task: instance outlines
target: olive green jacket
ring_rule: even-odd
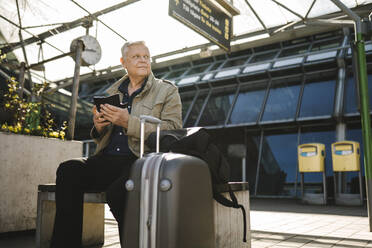
[[[165,130],[182,128],[182,106],[180,97],[178,92],[178,88],[171,82],[155,78],[153,74],[151,73],[148,78],[144,89],[133,99],[131,113],[129,116],[128,124],[128,128],[123,128],[124,133],[128,136],[128,144],[131,151],[137,156],[139,156],[140,142],[140,115],[148,115],[159,118],[161,121],[161,130]],[[103,129],[101,133],[98,133],[94,127],[91,132],[91,136],[97,145],[95,154],[101,153],[105,147],[109,144],[111,135],[114,126],[110,124]],[[110,95],[119,93],[121,102],[122,101],[123,95],[118,89],[122,82],[127,79],[128,76],[126,75],[112,85],[106,92]],[[156,126],[146,122],[145,131],[145,140],[150,133],[156,130]],[[145,153],[148,149],[145,145]]]

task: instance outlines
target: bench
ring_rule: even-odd
[[[245,185],[233,183],[232,188],[240,204],[245,207],[247,215],[247,243],[242,243],[243,233],[243,228],[241,211],[238,209],[229,208],[215,202],[214,207],[216,248],[251,248],[250,238],[249,195],[248,187]],[[105,192],[85,192],[84,198],[83,234],[82,239],[83,246],[98,246],[104,244],[104,204],[106,203]],[[36,248],[49,248],[53,229],[55,212],[55,184],[38,185],[37,213],[36,228]],[[226,188],[222,185],[221,189]]]
[[[82,242],[84,246],[97,245],[102,245],[104,242],[104,205],[106,202],[106,197],[104,192],[98,192],[93,191],[84,193],[83,228]],[[36,248],[49,248],[53,230],[55,214],[55,184],[38,185],[37,207],[36,230]]]

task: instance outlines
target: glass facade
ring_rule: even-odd
[[[332,40],[327,40],[319,42],[315,42],[312,46],[311,51],[318,51],[333,48],[335,48],[341,45],[341,40],[339,39],[330,39]]]
[[[281,53],[279,57],[284,57],[298,55],[302,54],[307,52],[309,47],[309,44],[304,45],[298,46],[292,48],[284,49]]]
[[[364,154],[363,144],[362,133],[360,127],[356,128],[348,128],[346,134],[346,140],[359,142],[360,146],[360,171],[361,169],[363,184],[364,180],[365,171],[364,164],[364,158],[363,160]],[[347,172],[345,176],[344,174],[345,181],[346,187],[345,185],[344,192],[347,193],[357,194],[360,192],[359,185],[359,176],[358,172]],[[365,196],[365,191],[364,194]]]
[[[189,70],[186,75],[190,75],[204,72],[209,66],[210,65],[202,65],[204,66],[195,67]]]
[[[166,75],[167,78],[172,79],[176,78],[182,75],[185,71],[186,70],[177,70],[179,71],[174,71],[169,73],[169,74]]]
[[[272,86],[270,89],[269,96],[267,101],[262,119],[263,122],[272,121],[294,120],[301,86],[301,84],[288,85],[288,83],[284,83],[280,82],[280,83],[273,82]]]
[[[182,113],[183,119],[186,115],[188,110],[192,103],[192,101],[194,97],[193,95],[189,95],[191,96],[184,97],[181,99],[182,105]]]
[[[331,144],[340,139],[359,141],[362,147],[362,137],[357,102],[357,93],[351,67],[352,63],[348,45],[342,48],[342,41],[347,37],[340,31],[300,38],[293,40],[235,51],[231,53],[220,53],[207,58],[184,60],[178,64],[172,61],[163,68],[155,68],[154,74],[175,81],[179,88],[182,101],[182,113],[185,127],[200,126],[206,127],[213,135],[231,165],[231,181],[240,181],[242,177],[242,158],[231,157],[227,152],[230,144],[245,144],[247,148],[246,161],[246,177],[249,182],[250,191],[252,196],[279,197],[301,197],[300,174],[297,169],[298,164],[297,151],[298,144],[311,143],[323,143],[326,148],[326,172],[329,197],[333,196],[333,182]],[[322,173],[305,173],[304,178],[307,192],[318,193],[322,192]],[[354,193],[358,191],[358,173],[351,172],[341,175],[346,192]],[[372,106],[372,52],[367,54],[370,106]],[[94,94],[106,84],[103,80],[98,88],[86,92]],[[339,123],[347,124],[346,132],[341,128],[336,133],[336,128]],[[338,65],[337,60],[343,60],[346,68]],[[337,91],[338,87],[344,84],[344,92]],[[342,50],[347,54],[342,57],[338,56]],[[342,113],[334,106],[343,106]],[[372,46],[372,42],[367,42],[366,47]],[[343,77],[346,70],[345,80]]]
[[[256,53],[250,61],[248,62],[253,63],[269,60],[271,60],[275,58],[275,57],[278,53],[278,51],[272,51],[268,52],[262,53],[257,54]]]
[[[348,115],[353,114],[357,114],[359,113],[358,108],[358,101],[356,88],[355,81],[354,77],[350,76],[352,77],[348,77],[345,81],[345,95],[346,97],[344,99],[344,113]]]
[[[223,68],[225,68],[237,66],[245,64],[245,63],[247,60],[247,58],[237,58],[229,60],[223,65]]]
[[[186,127],[189,127],[194,126],[195,123],[199,115],[205,101],[207,94],[208,96],[208,91],[205,90],[201,92],[200,93],[193,106],[189,116],[187,119],[186,123],[184,123],[185,128]]]
[[[219,68],[219,65],[220,67],[223,62],[216,62],[218,63],[214,63],[213,65],[209,70],[209,71],[213,71]]]
[[[252,193],[255,192],[257,171],[257,167],[259,156],[258,158],[259,153],[260,141],[260,136],[252,134],[248,134],[246,138],[247,155],[246,158],[246,178],[249,183],[249,188]],[[235,181],[239,181],[241,173],[238,175],[234,177]],[[237,164],[242,163],[239,160]]]
[[[344,107],[344,111],[345,115],[355,115],[359,114],[358,105],[358,94],[356,89],[356,85],[355,78],[351,75],[350,74],[345,81],[345,90]],[[369,100],[370,108],[372,105],[372,74],[369,74],[367,78],[368,80],[368,84]]]
[[[202,126],[206,126],[223,125],[228,115],[228,113],[232,105],[233,100],[235,95],[235,90],[233,86],[229,88],[217,89],[213,91],[213,92],[208,100],[206,107],[204,110],[200,120],[197,125]]]
[[[327,36],[325,41],[320,42],[307,39],[288,48],[256,51],[251,55],[234,58],[226,58],[224,63],[219,58],[209,66],[204,75],[209,75],[208,80],[209,89],[198,90],[199,95],[193,106],[190,94],[183,111],[184,117],[190,107],[190,115],[185,122],[187,127],[195,125],[209,127],[219,139],[219,144],[225,148],[224,152],[231,166],[231,180],[240,181],[242,177],[241,159],[232,157],[227,154],[227,146],[237,143],[245,144],[247,148],[246,163],[246,175],[252,196],[279,197],[301,197],[301,175],[298,171],[297,147],[301,144],[310,143],[323,143],[326,148],[325,164],[328,195],[333,198],[334,190],[334,175],[332,165],[331,145],[338,140],[336,133],[335,107],[337,101],[343,102],[343,113],[346,123],[352,121],[352,125],[347,124],[345,133],[340,132],[341,137],[362,143],[362,137],[359,118],[357,121],[353,116],[358,115],[355,84],[349,67],[344,83],[344,94],[337,95],[337,87],[339,80],[340,68],[330,66],[329,60],[335,60],[342,39]],[[323,174],[319,173],[304,173],[305,193],[323,193]],[[341,175],[343,193],[359,193],[359,177],[357,172],[348,172]],[[233,81],[239,74],[219,76],[222,72],[240,68],[241,79]],[[274,66],[278,63],[286,63],[287,58],[295,62],[293,68],[291,63],[281,66]],[[369,73],[368,80],[372,82],[372,67],[369,63]],[[369,82],[369,94],[372,95],[372,84]],[[307,65],[305,70],[298,65],[302,63]],[[310,53],[314,51],[320,51],[327,49],[324,53]],[[239,141],[230,137],[235,135],[240,137]],[[361,165],[363,175],[365,168]],[[186,98],[186,93],[180,95]],[[372,107],[372,97],[369,98]],[[256,130],[253,134],[249,130]],[[261,135],[256,134],[259,129]]]
[[[241,89],[237,99],[228,124],[252,123],[256,123],[256,122],[261,111],[265,94],[268,84],[264,83],[261,85],[253,87],[249,85],[244,85]]]
[[[297,161],[297,133],[291,133],[289,134],[265,135],[263,139],[261,161],[259,171],[259,180],[257,188],[257,194],[262,195],[282,195],[287,196],[295,194],[294,185],[296,181]]]
[[[328,81],[318,81],[305,83],[305,85],[301,105],[300,114],[300,118],[308,118],[325,117],[323,116],[329,117],[333,114],[334,104],[335,90],[336,80],[330,80]]]

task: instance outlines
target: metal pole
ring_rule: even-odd
[[[87,142],[83,145],[85,145],[85,157],[89,157],[89,142]]]
[[[247,182],[246,177],[246,157],[243,157],[242,160],[242,182],[245,182],[243,183]]]
[[[369,103],[368,84],[366,64],[365,47],[363,38],[361,33],[357,33],[356,38],[357,59],[359,80],[359,87],[360,101],[361,105],[360,108],[362,128],[364,151],[365,178],[366,181],[368,214],[369,218],[369,223],[370,231],[372,231],[372,197],[370,189],[372,189],[372,169],[371,158],[372,154],[371,133],[370,108]]]
[[[74,55],[74,52],[68,52],[70,53],[65,53],[48,59],[46,60],[41,61],[37,63],[29,65],[27,69],[32,69],[39,66],[52,61],[68,56]]]
[[[264,133],[262,129],[261,131],[259,147],[259,152],[257,164],[256,178],[255,182],[254,195],[255,196],[257,195],[258,189],[259,175],[261,164],[261,160],[263,145],[263,135]]]
[[[69,115],[69,119],[67,136],[67,140],[73,140],[74,136],[74,132],[76,116],[77,103],[79,84],[80,73],[81,61],[81,57],[83,49],[83,41],[79,40],[77,42],[76,49],[75,68],[73,82],[73,86],[72,93],[70,110]]]
[[[25,76],[25,72],[26,66],[24,62],[21,62],[20,67],[19,79],[20,87],[20,92],[19,94],[21,100],[23,98],[24,86]]]

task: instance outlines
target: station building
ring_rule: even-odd
[[[287,34],[281,38],[254,41],[233,45],[230,54],[217,49],[208,56],[197,54],[186,55],[175,59],[166,60],[160,57],[154,57],[152,67],[156,77],[172,81],[178,86],[183,106],[182,110],[184,127],[201,126],[207,128],[227,158],[232,168],[232,181],[242,181],[242,159],[229,154],[229,146],[242,143],[246,148],[246,175],[252,197],[283,197],[294,198],[300,196],[300,178],[298,170],[297,151],[298,145],[306,143],[323,143],[326,148],[326,171],[329,196],[332,197],[333,187],[333,178],[331,152],[331,144],[337,141],[346,140],[356,141],[362,144],[362,135],[356,81],[354,76],[352,44],[355,39],[352,29],[313,29],[293,35]],[[90,140],[89,133],[92,123],[90,113],[94,95],[100,95],[125,73],[121,66],[116,66],[81,76],[75,138],[86,141],[85,156],[94,152],[94,144]],[[70,101],[68,96],[56,92],[47,98],[59,120],[67,120]],[[347,193],[359,193],[358,173],[354,172],[342,174],[342,186]],[[317,193],[322,191],[322,173],[307,173],[304,180],[309,186],[306,191]],[[365,45],[367,60],[370,102],[372,107],[372,43],[368,41]],[[361,153],[361,169],[364,176],[363,147]],[[63,84],[72,79],[64,79],[56,84]]]

